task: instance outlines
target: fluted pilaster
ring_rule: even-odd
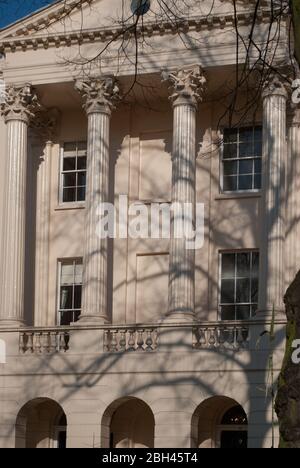
[[[299,196],[300,190],[300,107],[295,106],[289,109],[288,118],[288,149],[287,172],[287,180],[286,195],[287,199],[286,212],[286,228],[285,255],[286,287],[291,284],[299,270],[300,266],[300,251],[299,247],[300,231],[300,200]]]
[[[5,102],[1,106],[1,111],[7,125],[7,141],[6,145],[7,165],[7,171],[5,193],[5,216],[3,224],[4,233],[3,244],[3,269],[0,317],[0,325],[23,325],[25,320],[24,297],[25,253],[26,194],[26,183],[28,124],[37,106],[37,99],[30,86],[19,87],[11,87],[7,89]]]
[[[195,193],[196,161],[196,117],[198,103],[202,98],[206,80],[200,67],[195,67],[168,74],[164,77],[172,83],[172,92],[171,99],[173,103],[174,113],[172,166],[172,202],[181,204],[182,209],[186,203],[193,207],[191,211],[193,218],[190,222],[195,226],[195,204],[196,200]],[[195,250],[187,250],[186,241],[176,230],[180,225],[180,220],[176,219],[176,212],[172,220],[172,233],[170,249],[169,294],[169,303],[168,318],[172,320],[190,320],[194,319],[195,297]]]
[[[274,307],[276,312],[283,310],[284,280],[284,255],[285,221],[286,157],[287,153],[286,136],[286,105],[288,94],[284,82],[276,75],[270,77],[265,86],[263,93],[263,160],[264,168],[263,185],[261,238],[260,253],[259,314],[271,314]]]
[[[84,97],[84,106],[88,115],[88,141],[87,174],[86,210],[85,229],[84,262],[83,277],[83,302],[81,320],[89,323],[98,322],[104,323],[108,321],[107,299],[108,295],[107,284],[108,262],[108,239],[104,239],[97,235],[96,229],[99,218],[99,206],[108,201],[109,179],[109,160],[110,120],[114,102],[118,99],[119,89],[114,77],[100,79],[93,79],[83,82],[77,82],[76,87]]]

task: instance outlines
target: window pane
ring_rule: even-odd
[[[246,128],[241,128],[239,131],[239,140],[240,142],[244,142],[250,144],[252,144],[253,138],[253,127],[244,127]]]
[[[239,156],[240,158],[253,157],[253,145],[250,143],[241,143],[239,146]]]
[[[241,160],[239,163],[239,174],[252,174],[253,172],[253,160]]]
[[[252,188],[252,184],[253,180],[252,176],[245,176],[241,175],[243,176],[239,176],[238,181],[238,189],[241,190],[251,190]]]
[[[258,277],[259,271],[259,253],[257,252],[253,252],[252,255],[252,277]]]
[[[76,173],[74,172],[75,173],[70,173],[64,174],[63,178],[64,182],[63,181],[64,187],[75,187],[76,185]]]
[[[256,314],[258,310],[258,304],[254,304],[253,306],[252,304],[251,311],[251,317],[254,317]]]
[[[236,161],[225,161],[224,164],[224,175],[236,175],[237,173],[237,166],[238,162]]]
[[[255,159],[254,162],[254,172],[258,174],[260,174],[262,171],[262,160],[260,159]]]
[[[237,254],[237,276],[240,277],[244,277],[248,278],[250,277],[251,253],[249,252],[250,253],[244,252],[246,253],[241,253]]]
[[[73,313],[71,311],[67,311],[65,312],[61,311],[60,314],[60,325],[62,326],[66,326],[70,325],[73,321]]]
[[[79,142],[78,145],[78,151],[86,151],[87,149],[87,142],[85,141],[83,142]]]
[[[75,266],[75,284],[82,284],[83,270],[83,265],[84,264],[77,262]]]
[[[77,201],[82,202],[80,201],[85,201],[86,195],[86,187],[78,187],[77,190]]]
[[[258,280],[257,278],[253,278],[251,284],[251,302],[253,303],[257,303],[258,301]]]
[[[63,286],[61,289],[60,308],[61,309],[72,309],[73,307],[73,286]]]
[[[237,144],[225,144],[224,146],[223,155],[224,159],[232,159],[237,158]]]
[[[224,141],[225,143],[232,142],[237,142],[238,129],[225,129],[224,132]]]
[[[257,141],[262,141],[262,127],[255,127],[254,130],[254,139]]]
[[[221,309],[221,320],[234,321],[235,319],[235,306],[222,306]]]
[[[86,173],[85,171],[83,172],[78,172],[78,176],[77,185],[80,186],[85,186],[86,184]]]
[[[248,320],[251,316],[251,306],[243,306],[239,305],[237,306],[236,307],[236,320]]]
[[[76,166],[76,158],[74,157],[65,157],[63,161],[63,171],[70,171],[75,170]]]
[[[61,285],[72,285],[74,282],[74,266],[73,262],[68,263],[62,264],[61,271]]]
[[[250,279],[237,279],[236,284],[236,303],[250,303]]]
[[[260,190],[262,186],[262,176],[259,174],[254,176],[254,189]]]
[[[222,278],[226,279],[230,278],[231,279],[235,277],[235,254],[222,254]]]
[[[80,170],[85,170],[86,168],[87,158],[85,157],[78,157],[77,162],[77,169]]]
[[[254,142],[254,152],[253,156],[260,156],[261,158],[262,154],[262,142],[260,141],[256,142]]]
[[[237,189],[237,182],[238,180],[236,176],[225,176],[224,179],[223,190],[226,191],[236,191]]]
[[[80,317],[81,313],[80,311],[75,311],[74,314],[74,323],[78,321]]]
[[[75,286],[74,289],[74,309],[81,309],[82,293],[82,287],[81,285],[79,286]]]
[[[222,279],[221,294],[221,303],[224,304],[229,303],[233,303],[235,302],[234,298],[235,286],[235,281],[233,280]]]
[[[63,202],[72,202],[76,201],[76,189],[74,188],[66,188],[64,189],[63,190]]]

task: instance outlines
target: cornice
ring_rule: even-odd
[[[34,24],[30,24],[17,31],[16,36],[4,38],[0,41],[0,53],[53,48],[66,47],[70,47],[77,44],[81,45],[87,43],[98,41],[105,43],[121,36],[123,31],[122,27],[104,27],[95,29],[77,30],[71,32],[55,33],[46,32],[39,34]],[[234,13],[229,13],[220,15],[206,15],[194,17],[174,23],[174,21],[160,22],[151,22],[145,23],[138,29],[138,33],[146,37],[157,36],[162,36],[179,32],[186,33],[216,29],[224,29],[227,27],[234,26],[236,19]],[[246,11],[237,12],[237,19],[240,26],[248,25],[252,23],[254,10],[250,9]],[[257,18],[260,23],[268,22],[270,15],[270,8],[258,10]]]

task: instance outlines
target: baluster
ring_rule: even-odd
[[[209,337],[208,344],[209,342],[209,347],[212,348],[216,346],[216,329],[214,328],[209,330]]]
[[[49,353],[50,351],[50,345],[49,332],[45,332],[42,334],[42,338],[43,348],[44,352]]]
[[[111,352],[117,352],[118,344],[117,338],[118,330],[115,330],[111,332],[111,342],[110,344]]]
[[[239,327],[236,331],[237,337],[236,335],[236,340],[238,348],[239,349],[241,349],[243,347],[244,341],[243,333],[242,332],[242,328]]]
[[[55,332],[50,332],[49,335],[49,351],[50,353],[54,353],[56,351],[57,347],[56,338],[57,336]]]
[[[126,331],[122,330],[120,333],[119,347],[120,351],[126,351]]]
[[[144,350],[144,330],[140,330],[138,331],[137,346],[137,350],[142,351]]]
[[[206,348],[207,346],[207,339],[206,334],[208,330],[205,328],[203,329],[199,329],[199,344],[201,348]]]
[[[227,341],[229,346],[234,349],[235,341],[235,331],[234,326],[233,328],[229,328],[228,331],[228,337]]]
[[[136,339],[136,337],[135,330],[130,330],[129,332],[128,349],[130,351],[135,351]]]
[[[27,335],[28,337],[27,348],[32,354],[34,351],[34,335],[35,334],[31,333]]]
[[[66,331],[63,335],[64,339],[64,346],[63,348],[65,352],[69,350],[70,334],[67,332]]]
[[[153,349],[153,338],[152,336],[153,330],[148,330],[150,331],[147,331],[146,345],[146,351],[153,351],[154,347]]]
[[[219,333],[219,341],[220,349],[223,350],[224,350],[226,341],[226,337],[227,329],[226,327],[221,327]]]
[[[42,351],[41,338],[42,333],[36,333],[35,338],[35,352],[39,353],[39,355]]]
[[[27,338],[25,333],[20,333],[19,338],[19,351],[25,353],[26,353],[27,347]]]
[[[104,352],[109,352],[110,350],[110,332],[107,330],[105,330],[104,333],[104,340],[103,344],[104,348]]]

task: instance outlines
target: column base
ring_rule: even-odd
[[[78,322],[77,322],[71,325],[92,325],[90,326],[97,325],[106,325],[110,323],[108,319],[106,317],[100,316],[93,316],[83,315],[85,316],[80,317]]]
[[[26,327],[26,322],[18,319],[15,320],[13,319],[7,320],[3,319],[0,319],[0,329],[3,328],[22,328]]]
[[[190,312],[176,312],[172,313],[173,312],[169,313],[159,322],[163,324],[168,323],[172,324],[191,323],[196,321],[196,319],[195,314],[194,314]]]

